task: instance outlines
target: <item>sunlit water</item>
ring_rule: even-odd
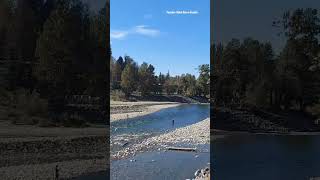
[[[154,113],[145,116],[112,122],[110,127],[111,131],[110,133],[111,137],[111,152],[115,152],[123,148],[132,144],[138,143],[145,139],[149,137],[154,136],[174,130],[174,129],[190,125],[196,123],[209,117],[209,105],[186,104],[175,107],[164,109]]]
[[[117,121],[111,123],[111,135],[117,135],[126,133],[157,133],[172,130],[181,127],[196,123],[208,117],[209,117],[209,105],[186,104],[182,105],[176,107],[164,109],[154,113],[140,117],[132,118],[127,120],[123,120]]]
[[[131,179],[148,180],[160,180],[167,179],[171,180],[193,178],[195,172],[198,168],[202,168],[209,166],[210,156],[210,149],[209,145],[189,145],[189,146],[198,148],[198,152],[185,152],[163,151],[155,151],[140,153],[133,157],[125,159],[111,161],[110,176],[112,180],[127,180]],[[128,144],[125,147],[138,143],[148,137],[165,133],[186,126],[199,122],[209,117],[209,105],[186,104],[176,107],[164,109],[154,113],[145,116],[124,120],[117,121],[111,123],[110,131],[111,145],[111,153],[124,148],[123,145]],[[78,179],[82,180],[95,179],[108,179],[110,175],[106,172],[101,172],[80,177]],[[177,144],[178,146],[183,144]]]
[[[208,165],[210,158],[209,144],[196,147],[200,150],[197,152],[188,152],[158,151],[146,152],[137,154],[136,156],[111,162],[111,179],[115,180],[138,179],[144,180],[151,179],[155,180],[170,179],[185,179],[194,177],[194,172],[199,168],[203,168]],[[146,138],[164,133],[199,122],[209,117],[209,105],[204,105],[188,104],[172,108],[168,108],[142,117],[133,118],[128,120],[123,120],[111,123],[111,151],[115,152],[123,147],[122,146],[127,143],[131,144],[138,143]]]

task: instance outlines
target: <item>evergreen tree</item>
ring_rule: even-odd
[[[205,65],[200,65],[198,69],[199,69],[199,74],[200,74],[198,79],[197,82],[197,83],[202,95],[204,96],[208,96],[209,95],[210,87],[210,68],[209,64],[203,64]]]
[[[35,82],[32,76],[32,66],[35,62],[35,51],[38,35],[41,25],[40,19],[41,15],[41,9],[43,5],[43,0],[17,0],[16,2],[15,17],[13,26],[13,30],[10,34],[10,41],[12,41],[12,48],[17,57],[16,59],[11,59],[11,72],[15,74],[11,74],[12,78],[11,83],[13,88],[23,87],[32,90]]]
[[[144,64],[143,62],[139,69],[139,83],[138,88],[141,93],[142,97],[143,96],[149,95],[150,91],[149,77],[148,68],[148,64],[144,62]]]
[[[136,74],[134,64],[132,63],[127,63],[124,70],[123,71],[121,77],[121,87],[124,92],[127,98],[128,97],[132,94],[131,93],[136,89],[136,83],[135,78],[134,78]]]
[[[37,44],[37,49],[36,54],[39,59],[38,65],[35,68],[34,74],[38,81],[41,94],[44,96],[49,97],[49,99],[56,98],[60,99],[69,92],[72,88],[71,82],[72,78],[72,65],[75,58],[76,57],[75,52],[77,45],[75,39],[71,39],[73,31],[71,23],[72,23],[71,18],[69,11],[69,2],[65,1],[59,1],[56,8],[45,23]]]
[[[8,37],[10,30],[10,26],[12,26],[11,22],[13,18],[13,6],[10,1],[6,0],[0,0],[0,86],[3,88],[8,88],[9,84],[10,77],[8,77],[10,74],[9,70],[10,68],[10,63],[8,55],[9,47],[9,41]]]

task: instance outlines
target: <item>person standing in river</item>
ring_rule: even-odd
[[[172,127],[174,127],[174,119],[172,119]]]

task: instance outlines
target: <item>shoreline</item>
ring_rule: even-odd
[[[211,133],[217,133],[217,135],[230,135],[243,134],[260,135],[272,135],[295,136],[315,136],[320,135],[320,132],[318,131],[313,131],[315,132],[309,131],[300,131],[282,132],[275,132],[277,131],[269,132],[259,132],[241,131],[232,131],[228,130],[214,129],[210,129]]]
[[[134,156],[138,153],[142,153],[151,150],[157,149],[158,151],[165,150],[171,145],[180,144],[185,144],[194,146],[199,145],[206,144],[210,144],[210,118],[206,118],[206,119],[194,124],[184,127],[178,128],[170,132],[162,134],[152,137],[145,139],[140,143],[134,144],[131,146],[116,152],[110,155],[110,159],[111,161],[115,160],[124,159],[129,157]]]
[[[179,106],[186,103],[168,102],[158,102],[152,101],[148,102],[148,101],[128,102],[115,101],[111,101],[110,106],[111,107],[110,114],[110,122],[115,122],[115,121],[139,117],[154,113],[164,109],[175,107]]]

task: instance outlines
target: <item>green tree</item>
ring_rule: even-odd
[[[174,93],[176,89],[176,87],[175,83],[173,79],[170,79],[166,80],[163,86],[164,90],[168,96],[169,95],[170,95]]]
[[[111,71],[110,75],[111,73],[111,88],[114,89],[119,89],[122,87],[120,86],[121,80],[121,76],[122,72],[121,63],[119,63],[119,60],[115,61],[114,59],[113,64],[110,70]]]
[[[145,62],[140,66],[138,74],[139,76],[139,84],[138,88],[142,95],[143,96],[149,95],[151,92],[155,92],[156,82],[155,76],[154,73],[154,68],[151,64],[149,65]]]
[[[133,63],[127,63],[122,73],[121,78],[121,87],[127,98],[128,97],[129,97],[134,90],[136,90],[136,86],[137,84],[135,80],[136,72],[135,73],[135,68]]]
[[[199,73],[200,74],[197,81],[197,84],[201,92],[199,93],[202,94],[204,96],[208,96],[210,91],[210,68],[209,64],[203,64],[205,65],[201,65],[198,67]]]
[[[35,56],[36,44],[41,27],[40,16],[41,18],[41,9],[43,4],[43,0],[17,0],[15,3],[16,5],[12,28],[8,35],[11,42],[11,48],[13,52],[16,56],[15,59],[11,59],[12,63],[11,64],[11,88],[14,89],[20,87],[30,89],[31,91],[34,87],[34,79],[32,76],[32,65],[35,61]]]
[[[8,55],[9,47],[9,41],[8,37],[10,30],[10,26],[12,26],[11,20],[12,22],[13,18],[13,7],[11,3],[10,2],[12,1],[4,0],[0,0],[0,86],[3,88],[8,88],[9,84],[10,77],[7,77],[10,75],[9,71],[10,67],[10,63]]]
[[[320,78],[319,71],[310,71],[310,67],[312,67],[315,61],[314,57],[318,54],[319,46],[318,37],[320,33],[320,20],[318,12],[316,9],[306,8],[308,9],[297,9],[293,11],[289,11],[285,12],[283,18],[274,24],[281,24],[282,33],[288,38],[286,46],[281,54],[279,65],[279,70],[281,73],[281,82],[287,82],[283,84],[279,98],[285,106],[289,106],[292,102],[291,99],[295,100],[299,105],[301,110],[305,110],[306,107],[312,105],[318,101],[320,90],[319,80]]]
[[[165,77],[160,71],[160,75],[159,73],[157,84],[158,84],[157,88],[158,90],[156,91],[160,94],[162,94],[163,90],[163,88],[165,81]]]
[[[74,79],[73,66],[72,66],[76,57],[77,39],[69,37],[74,37],[73,34],[76,29],[72,29],[72,20],[69,9],[70,5],[68,1],[59,1],[56,8],[45,23],[37,44],[36,54],[39,59],[34,71],[34,74],[38,81],[41,95],[49,98],[49,109],[53,111],[62,110],[64,104],[63,97],[72,90],[72,80]]]
[[[139,69],[138,76],[139,74],[139,83],[138,88],[141,93],[142,97],[143,96],[149,95],[150,91],[150,87],[149,87],[150,85],[148,83],[149,74],[148,73],[148,64],[144,62],[145,63],[142,63]]]

